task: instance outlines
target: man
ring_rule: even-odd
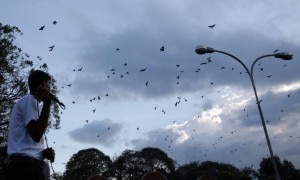
[[[30,94],[26,95],[19,99],[17,103],[14,106],[11,115],[8,131],[8,147],[7,151],[9,162],[7,172],[7,179],[10,180],[24,179],[29,180],[45,180],[49,178],[49,165],[43,160],[46,158],[52,162],[54,161],[55,153],[53,149],[44,147],[44,140],[43,136],[47,128],[50,112],[51,99],[49,98],[50,88],[49,83],[51,79],[50,75],[40,70],[36,70],[31,73],[28,78],[28,82]],[[43,104],[41,110],[39,105],[40,101]]]

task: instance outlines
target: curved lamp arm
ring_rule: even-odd
[[[275,56],[275,54],[267,54],[269,55],[264,55],[259,57],[256,59],[255,60],[252,64],[251,67],[251,73],[253,76],[254,65],[261,59],[267,57]]]

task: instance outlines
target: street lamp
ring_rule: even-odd
[[[200,45],[195,48],[195,52],[200,55],[204,54],[217,52],[218,53],[224,54],[231,57],[240,63],[245,69],[250,78],[253,88],[256,100],[256,104],[257,104],[261,120],[265,135],[270,153],[272,162],[276,177],[277,180],[280,180],[280,176],[278,170],[274,157],[270,140],[268,134],[264,118],[260,103],[262,103],[261,102],[258,97],[255,84],[254,81],[253,74],[253,70],[255,63],[259,60],[263,58],[272,56],[276,58],[279,58],[283,60],[290,60],[293,58],[293,54],[288,52],[284,52],[271,54],[265,55],[259,57],[253,62],[251,67],[251,71],[249,71],[249,70],[245,64],[239,59],[233,55],[226,52],[214,49],[210,47],[202,46]]]

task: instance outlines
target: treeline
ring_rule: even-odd
[[[209,175],[221,180],[246,180],[259,179],[270,180],[275,179],[275,175],[271,159],[269,158],[263,158],[261,162],[258,170],[253,169],[253,167],[245,167],[240,169],[230,164],[219,162],[206,161],[202,162],[191,162],[183,165],[179,165],[163,151],[157,148],[148,147],[138,151],[126,150],[119,156],[112,160],[106,155],[98,149],[92,148],[81,150],[72,156],[68,162],[67,162],[65,171],[61,174],[56,174],[52,177],[61,180],[85,180],[92,175],[101,174],[109,179],[126,180],[140,180],[145,173],[155,171],[162,173],[170,180],[196,180],[198,176]],[[286,160],[281,161],[279,157],[275,156],[275,161],[278,167],[280,175],[283,180],[300,180],[300,171],[296,169],[292,163]]]
[[[220,180],[250,180],[254,179],[271,180],[276,179],[274,170],[272,164],[271,158],[263,158],[260,163],[259,168],[256,170],[251,167],[238,168],[230,164],[220,162],[206,161],[201,162],[196,161],[181,165],[178,164],[163,151],[157,148],[148,147],[138,151],[126,150],[119,156],[113,159],[112,159],[96,148],[90,148],[79,151],[73,155],[66,164],[64,173],[56,173],[52,174],[51,178],[57,180],[85,180],[94,175],[102,175],[112,180],[140,180],[144,174],[154,171],[162,173],[170,180],[196,180],[198,177],[206,175],[212,176]],[[300,170],[295,168],[292,162],[285,160],[281,161],[279,157],[275,156],[275,160],[282,180],[300,180]],[[3,153],[0,157],[0,179],[4,178],[4,173],[8,162],[7,157]],[[1,147],[2,153],[4,150]]]

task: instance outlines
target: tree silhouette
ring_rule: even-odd
[[[118,158],[114,160],[110,169],[109,168],[108,176],[117,178],[118,180],[125,179],[129,179],[134,176],[137,176],[134,174],[143,175],[138,171],[139,170],[135,171],[136,167],[136,164],[139,164],[139,160],[140,158],[136,156],[136,152],[132,150],[125,150]]]
[[[240,172],[240,178],[244,180],[248,180],[257,179],[259,178],[259,176],[258,172],[253,169],[251,168],[253,167],[244,167],[246,168],[242,168]]]
[[[233,179],[231,180],[238,179],[249,180],[254,179],[258,177],[258,173],[256,171],[249,167],[240,170],[234,166],[229,164],[217,162],[207,161],[201,162],[203,163],[195,162],[196,161],[179,166],[173,174],[171,179],[178,180],[184,179],[187,180],[194,180],[201,176],[211,176],[216,178],[217,179]]]
[[[176,169],[172,176],[172,179],[176,180],[180,180],[184,179],[189,180],[194,180],[198,177],[202,175],[206,174],[201,168],[201,164],[200,164],[197,162],[193,161],[193,162],[188,163],[180,166]]]
[[[299,174],[292,163],[286,160],[284,160],[281,164],[281,161],[279,157],[278,156],[274,156],[275,162],[278,168],[279,173],[281,178],[284,179],[300,179],[300,175]],[[272,159],[269,157],[267,158],[263,158],[260,164],[259,172],[260,174],[260,178],[268,180],[274,180],[275,178],[275,174],[272,163]]]
[[[134,180],[137,179],[141,179],[144,174],[148,172],[157,171],[162,173],[167,176],[172,173],[175,169],[175,161],[169,158],[167,154],[158,148],[153,148],[149,147],[143,149],[140,151],[125,150],[113,163],[109,172],[109,177],[114,177],[118,179],[130,179]]]
[[[22,70],[32,66],[32,62],[27,59],[28,55],[22,54],[22,50],[15,45],[13,45],[17,35],[21,34],[21,31],[17,27],[13,27],[8,25],[2,25],[0,22],[0,108],[0,129],[1,127],[0,136],[0,146],[2,147],[6,144],[7,130],[9,118],[10,111],[15,101],[21,96],[27,93],[25,73],[22,73]]]
[[[73,155],[66,165],[66,170],[63,176],[63,180],[85,180],[89,177],[93,175],[100,174],[104,174],[109,168],[112,162],[109,156],[106,155],[100,151],[94,148],[88,148],[90,149],[81,150],[77,153]]]
[[[143,149],[139,152],[140,156],[144,159],[145,168],[146,172],[156,171],[160,171],[170,173],[174,171],[175,169],[175,161],[170,158],[169,158],[167,154],[161,150],[157,148],[148,147]]]
[[[217,179],[247,180],[258,179],[274,179],[274,174],[270,158],[263,158],[260,164],[261,166],[259,171],[254,170],[252,166],[239,169],[233,165],[219,162],[208,161],[200,162],[192,162],[182,165],[175,166],[176,163],[173,159],[169,158],[167,154],[158,148],[147,147],[139,151],[130,150],[126,150],[112,162],[108,157],[98,150],[93,148],[79,151],[77,154],[74,154],[66,166],[66,170],[62,179],[66,180],[75,179],[84,179],[89,177],[92,175],[100,174],[110,179],[114,179],[121,180],[125,179],[136,180],[140,180],[146,173],[153,172],[159,172],[165,175],[168,179],[177,180],[194,180],[201,176],[211,176]],[[277,162],[280,168],[279,169],[282,180],[299,180],[299,170],[296,170],[293,164],[285,159],[282,164],[277,156]]]

